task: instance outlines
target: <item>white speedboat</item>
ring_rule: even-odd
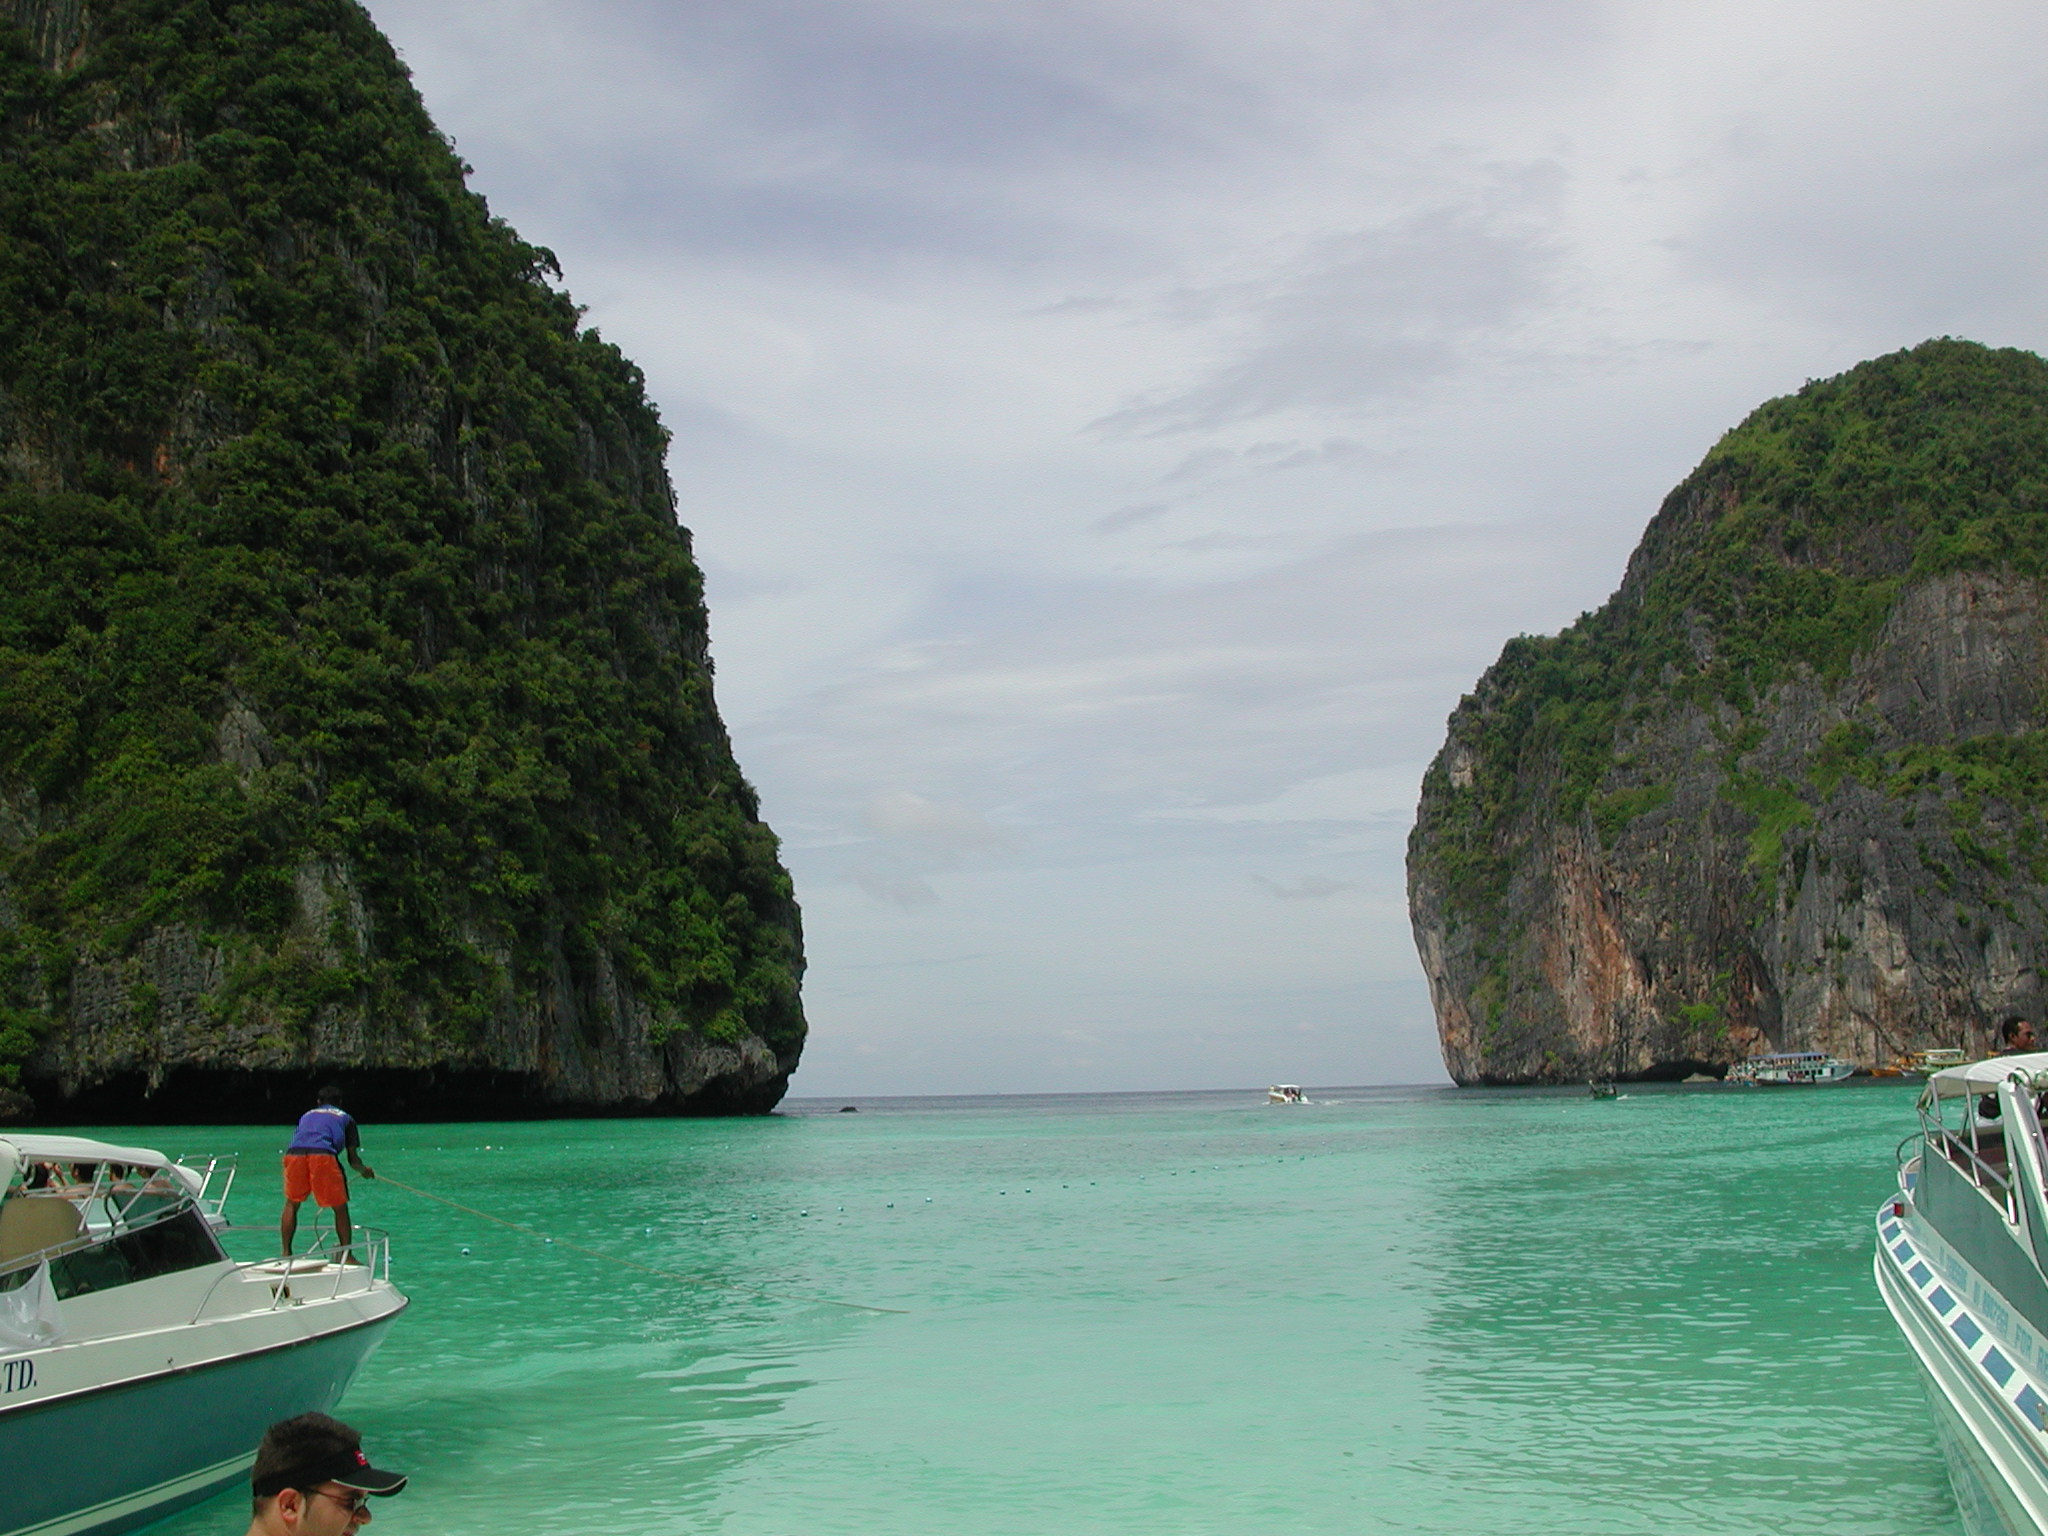
[[[1817,1086],[1834,1084],[1849,1079],[1855,1072],[1854,1064],[1821,1052],[1786,1052],[1752,1056],[1730,1068],[1725,1081],[1756,1086]]]
[[[0,1536],[110,1536],[154,1521],[245,1478],[263,1430],[279,1418],[333,1407],[407,1302],[390,1282],[387,1238],[360,1228],[351,1252],[237,1263],[224,1248],[223,1206],[231,1169],[185,1167],[151,1150],[62,1136],[0,1134],[0,1532]]]
[[[1307,1104],[1308,1102],[1302,1089],[1297,1085],[1283,1085],[1269,1085],[1267,1103],[1272,1104]]]
[[[2048,1052],[1999,1058],[1942,1069],[1931,1076],[1919,1102],[1921,1130],[1902,1144],[1898,1192],[1878,1211],[1875,1267],[1878,1289],[1921,1369],[1964,1525],[1971,1536],[2041,1536],[2048,1531],[2048,1183],[2048,1152],[2039,1112],[2041,1091],[2048,1088]]]

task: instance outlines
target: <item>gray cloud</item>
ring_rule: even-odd
[[[1151,502],[1126,506],[1096,520],[1091,526],[1098,532],[1111,533],[1159,518],[1169,510],[1168,503]]]
[[[1131,404],[1094,422],[1096,431],[1160,436],[1210,430],[1296,408],[1352,410],[1401,396],[1449,371],[1489,341],[1498,346],[1506,331],[1547,298],[1559,251],[1542,206],[1553,199],[1557,166],[1527,166],[1505,181],[1518,195],[1485,197],[1472,205],[1429,210],[1386,227],[1322,240],[1295,272],[1259,293],[1236,288],[1177,294],[1175,307],[1192,320],[1213,319],[1219,312],[1254,329],[1252,340],[1200,382],[1160,398]],[[1201,473],[1216,449],[1193,453],[1168,479]]]
[[[1290,884],[1273,881],[1264,877],[1254,876],[1255,881],[1281,900],[1296,901],[1319,901],[1357,888],[1353,882],[1334,880],[1324,876],[1307,875]]]
[[[941,899],[937,891],[922,877],[901,871],[890,871],[863,864],[855,867],[850,876],[854,884],[876,901],[910,911],[936,906]]]

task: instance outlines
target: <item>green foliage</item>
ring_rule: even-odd
[[[1669,803],[1674,795],[1670,784],[1659,783],[1633,789],[1619,790],[1595,799],[1591,805],[1592,818],[1604,845],[1612,847],[1630,822]]]
[[[802,1038],[796,910],[788,881],[713,709],[700,582],[662,465],[667,442],[636,367],[580,322],[548,251],[524,244],[463,185],[465,169],[433,128],[392,51],[354,0],[117,0],[94,8],[93,46],[76,69],[52,73],[0,22],[0,620],[0,797],[36,808],[35,833],[0,855],[14,949],[53,956],[36,970],[0,965],[0,1081],[63,997],[70,956],[118,956],[162,924],[186,922],[236,955],[220,1019],[289,1029],[335,1006],[409,1011],[457,1045],[520,994],[626,975],[665,1029],[759,1035],[791,1055]],[[369,925],[306,931],[299,886],[344,867]]]
[[[1772,688],[1802,675],[1834,682],[1877,636],[1904,581],[1970,568],[2048,575],[2048,363],[2031,354],[1942,339],[1873,361],[1765,405],[1725,436],[1669,498],[1647,531],[1620,592],[1558,636],[1513,639],[1451,723],[1452,752],[1468,755],[1470,786],[1453,787],[1441,763],[1430,779],[1412,847],[1438,871],[1456,909],[1494,911],[1527,841],[1540,823],[1577,821],[1590,807],[1595,831],[1611,841],[1629,803],[1600,789],[1619,769],[1632,731],[1672,707],[1694,703],[1722,723],[1730,797],[1756,817],[1749,864],[1761,874],[1774,868],[1786,834],[1811,812],[1795,786],[1743,785],[1736,765],[1758,739],[1755,707]],[[1809,781],[1823,799],[1848,778],[1874,788],[1886,779],[1866,729],[1852,723],[1831,735],[1809,765]],[[1990,770],[1972,756],[1958,782]],[[2006,767],[2008,790],[2025,789]]]
[[[1833,795],[1843,781],[1851,780],[1870,788],[1878,788],[1884,773],[1873,753],[1874,735],[1869,726],[1854,720],[1840,722],[1825,735],[1809,766],[1809,779],[1821,800]]]
[[[1753,819],[1745,865],[1765,883],[1767,889],[1773,890],[1786,836],[1795,827],[1812,822],[1812,809],[1790,784],[1767,782],[1738,772],[1730,775],[1723,787],[1724,796]]]

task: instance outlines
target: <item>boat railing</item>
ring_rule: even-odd
[[[1938,1105],[1932,1113],[1924,1099],[1920,1111],[1923,1129],[1922,1135],[1930,1151],[1937,1151],[1965,1173],[1987,1197],[2004,1210],[2008,1221],[2018,1223],[2020,1215],[2015,1188],[2009,1174],[1986,1160],[1979,1152],[1979,1130],[1974,1125],[1962,1133],[1942,1123],[1938,1115]]]
[[[380,1228],[357,1228],[347,1245],[333,1243],[325,1233],[301,1254],[234,1262],[217,1276],[191,1316],[195,1324],[209,1315],[233,1315],[254,1310],[272,1310],[309,1301],[334,1300],[346,1295],[363,1294],[390,1283],[390,1236]],[[260,1309],[249,1308],[239,1285],[254,1282],[268,1288],[269,1302]],[[276,1227],[238,1226],[224,1229],[220,1235],[261,1234],[274,1240]],[[216,1309],[215,1303],[232,1281],[237,1287],[225,1291],[235,1305]]]
[[[205,1215],[219,1227],[224,1223],[225,1206],[238,1173],[238,1154],[224,1154],[209,1157],[203,1164],[196,1159],[179,1158],[178,1165],[197,1175],[200,1182],[193,1199]]]

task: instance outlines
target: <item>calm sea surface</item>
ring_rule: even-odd
[[[357,1184],[357,1214],[394,1234],[397,1278],[414,1303],[344,1404],[380,1462],[415,1472],[412,1490],[377,1509],[380,1533],[722,1532],[732,1536],[1398,1532],[1515,1536],[1958,1532],[1938,1453],[1908,1358],[1872,1289],[1868,1213],[1889,1189],[1892,1146],[1912,1125],[1912,1087],[1861,1083],[1816,1091],[1642,1090],[1603,1104],[1578,1093],[1329,1089],[1309,1108],[1266,1107],[1258,1093],[862,1101],[859,1115],[801,1101],[767,1120],[367,1127],[368,1159],[386,1173],[584,1246],[714,1278],[730,1290],[668,1283],[515,1234],[384,1185]],[[175,1152],[240,1151],[237,1220],[273,1219],[279,1129],[119,1130]],[[230,1496],[161,1527],[170,1536],[242,1531],[247,1504]],[[860,1312],[811,1297],[901,1310]]]

